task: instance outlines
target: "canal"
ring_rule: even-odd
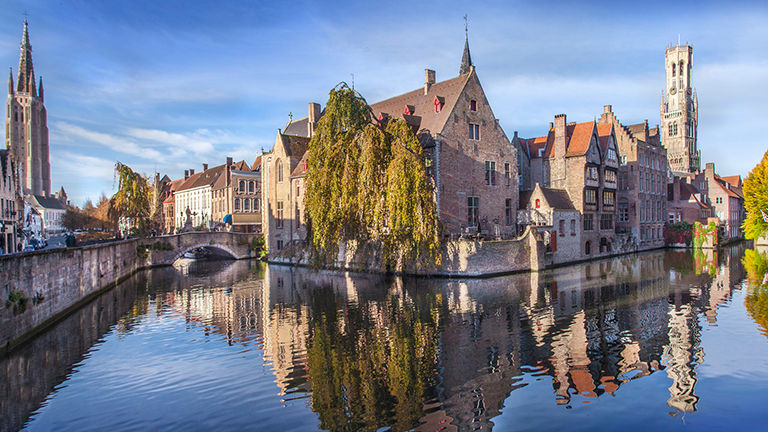
[[[716,252],[659,251],[540,272],[479,280],[415,279],[308,271],[250,261],[200,263],[181,268],[161,268],[136,274],[0,361],[0,427],[4,430],[261,430],[265,431],[350,430],[605,430],[723,430],[762,429],[765,397],[768,391],[768,290],[755,270],[763,265],[742,245]]]

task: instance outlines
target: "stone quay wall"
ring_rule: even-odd
[[[135,239],[89,246],[55,249],[0,256],[0,354],[62,318],[104,290],[115,285],[139,270],[153,267],[170,265],[187,251],[200,247],[206,247],[220,250],[236,259],[252,258],[251,242],[258,234],[249,234],[222,232],[192,232],[181,234],[143,239]]]

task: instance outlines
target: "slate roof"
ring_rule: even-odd
[[[53,197],[46,197],[39,195],[33,195],[34,200],[36,204],[40,207],[45,209],[54,210],[66,210],[66,207],[57,199]]]
[[[576,210],[568,194],[565,190],[542,187],[537,185],[537,186],[541,191],[549,207],[560,210]],[[519,201],[519,209],[526,209],[534,190],[529,191],[524,191],[520,192]]]
[[[383,114],[398,118],[404,118],[411,115],[407,120],[409,124],[417,126],[417,131],[426,129],[433,135],[442,131],[446,123],[449,119],[459,97],[470,78],[475,73],[473,68],[469,73],[463,74],[451,79],[435,83],[430,86],[426,96],[423,87],[370,105],[377,119]],[[435,99],[444,101],[438,113],[435,109]],[[410,114],[405,112],[407,106]]]
[[[290,122],[284,127],[283,134],[287,135],[303,137],[309,137],[308,132],[308,128],[309,116],[304,117]]]

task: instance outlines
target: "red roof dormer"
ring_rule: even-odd
[[[441,111],[445,103],[445,98],[440,96],[435,96],[433,103],[435,108],[435,112],[438,113]]]
[[[415,110],[415,106],[413,105],[405,105],[404,112],[402,112],[406,115],[414,115]]]

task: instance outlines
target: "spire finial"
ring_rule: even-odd
[[[25,18],[22,40],[20,47],[20,56],[16,90],[19,92],[31,92],[29,85],[34,86],[34,75],[31,50],[32,52],[32,48],[29,39],[28,28],[28,24]]]
[[[468,42],[468,25],[467,16],[465,13],[464,17],[465,25],[465,45],[461,63],[460,68],[460,75],[462,75],[470,72],[470,68],[473,66],[470,53]]]

